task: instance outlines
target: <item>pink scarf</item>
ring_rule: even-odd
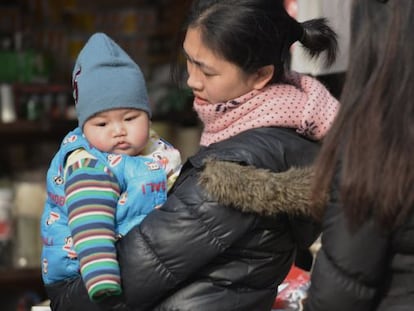
[[[314,140],[320,140],[325,136],[333,121],[339,108],[339,103],[319,81],[308,76],[292,72],[289,78],[290,84],[277,84],[271,85],[260,91],[254,90],[238,98],[224,103],[212,104],[199,104],[194,101],[194,108],[204,124],[204,129],[201,136],[200,144],[204,146],[229,138],[241,132],[254,128],[275,126],[295,129],[299,133]]]

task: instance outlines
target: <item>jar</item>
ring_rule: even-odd
[[[13,252],[12,245],[12,216],[13,196],[13,192],[11,188],[1,187],[0,190],[0,267],[8,267],[12,265]]]

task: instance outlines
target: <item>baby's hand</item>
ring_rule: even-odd
[[[110,290],[104,290],[97,293],[96,298],[100,300],[97,304],[101,310],[106,311],[130,311],[125,302],[122,295],[119,295],[119,293],[108,291]]]

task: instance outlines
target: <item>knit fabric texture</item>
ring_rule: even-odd
[[[226,139],[246,130],[254,128],[274,126],[288,128],[294,128],[299,133],[313,140],[319,140],[323,138],[332,124],[339,108],[339,103],[320,82],[309,76],[293,72],[288,77],[289,84],[277,84],[271,85],[262,90],[254,90],[238,98],[223,103],[213,104],[201,104],[194,101],[194,108],[204,125],[200,143],[204,146]]]
[[[94,33],[89,39],[78,55],[72,74],[73,91],[78,119],[79,126],[82,130],[85,121],[96,114],[107,110],[119,108],[130,108],[142,110],[146,112],[151,116],[151,112],[146,85],[143,75],[140,68],[120,46],[104,33]]]
[[[67,195],[66,199],[69,215],[68,223],[71,231],[75,249],[80,258],[80,265],[84,282],[89,295],[92,300],[96,300],[96,294],[101,291],[110,291],[116,295],[121,293],[120,269],[116,257],[114,225],[115,211],[120,194],[120,190],[117,179],[105,166],[95,159],[85,159],[78,161],[68,168],[67,175],[66,189]]]

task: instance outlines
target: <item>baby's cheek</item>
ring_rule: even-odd
[[[102,135],[96,134],[91,140],[91,142],[92,146],[101,151],[106,152],[110,152],[111,150],[110,140]]]

